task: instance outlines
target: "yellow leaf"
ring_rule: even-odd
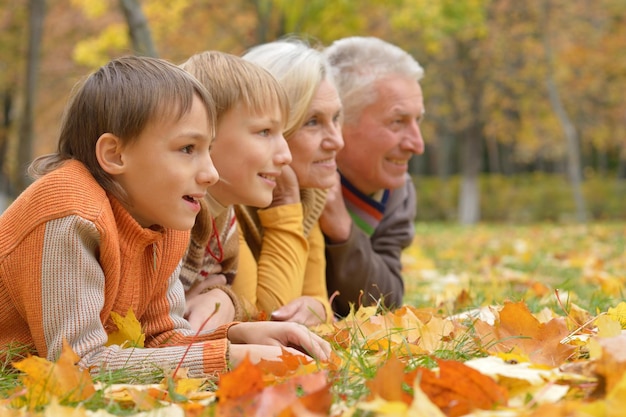
[[[615,416],[620,415],[626,408],[626,373],[624,373],[619,381],[610,392],[606,395],[606,409],[610,412],[608,412],[607,416]]]
[[[626,302],[621,302],[614,308],[609,308],[608,311],[608,316],[620,322],[622,329],[626,329]]]
[[[195,378],[187,378],[185,379],[181,379],[176,382],[176,386],[175,391],[179,394],[186,396],[201,390],[201,386],[207,381],[205,379]]]
[[[64,340],[62,353],[55,364],[41,357],[31,356],[13,364],[15,368],[23,372],[22,382],[27,390],[25,404],[30,410],[49,403],[51,398],[57,397],[60,401],[77,402],[89,398],[95,391],[91,377],[87,370],[81,369],[76,365],[80,358]]]
[[[109,337],[107,342],[107,346],[114,345],[136,347],[144,348],[145,334],[142,333],[141,326],[134,313],[130,308],[125,318],[114,312],[111,312],[111,318],[118,328],[118,330],[109,334]]]
[[[601,315],[594,321],[598,329],[597,337],[613,337],[617,336],[621,334],[621,326],[619,321],[617,317],[610,315]]]
[[[399,417],[408,416],[408,406],[404,402],[400,401],[386,401],[378,396],[374,400],[358,404],[358,409],[364,411],[374,412],[376,416],[388,416]]]

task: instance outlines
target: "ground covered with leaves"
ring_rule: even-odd
[[[480,226],[470,227],[418,224],[415,244],[404,253],[406,306],[391,312],[376,307],[356,308],[347,319],[313,329],[333,343],[335,356],[328,363],[305,362],[285,352],[281,361],[254,363],[245,362],[216,381],[186,378],[183,370],[147,370],[145,375],[109,374],[93,378],[73,365],[77,359],[69,347],[55,364],[34,356],[12,361],[17,373],[8,363],[0,364],[0,416],[42,415],[103,416],[121,415],[144,416],[429,416],[618,416],[626,409],[626,308],[624,293],[626,281],[626,224],[622,223],[584,225]]]

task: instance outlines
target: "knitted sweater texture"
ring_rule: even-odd
[[[248,303],[267,314],[301,296],[310,296],[320,301],[326,310],[326,319],[331,320],[332,314],[326,289],[325,270],[324,240],[318,222],[325,203],[326,191],[317,189],[301,189],[301,203],[279,206],[266,209],[258,209],[246,206],[236,206],[236,213],[240,231],[240,246],[238,274],[233,285],[235,292]]]
[[[56,360],[60,354],[64,338],[80,358],[80,365],[94,372],[104,369],[145,369],[149,364],[172,369],[181,361],[188,346],[192,344],[182,364],[192,376],[211,375],[227,369],[227,325],[196,337],[184,317],[184,290],[179,280],[180,262],[189,242],[189,233],[165,229],[142,228],[115,198],[107,194],[80,162],[68,160],[63,166],[35,181],[0,217],[0,347],[15,344],[26,346],[31,352],[49,360]],[[117,330],[110,317],[113,311],[125,317],[130,309],[135,314],[145,335],[145,348],[123,348],[116,345],[106,346],[109,333]]]

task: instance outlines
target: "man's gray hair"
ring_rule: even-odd
[[[360,37],[356,36],[336,40],[323,51],[326,56],[330,65],[337,88],[342,101],[346,123],[355,122],[362,110],[377,99],[377,92],[372,86],[377,80],[391,76],[400,76],[410,78],[418,81],[424,76],[424,70],[417,61],[408,53],[397,46],[375,37]]]

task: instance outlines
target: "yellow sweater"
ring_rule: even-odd
[[[0,347],[15,344],[24,345],[35,354],[54,361],[59,357],[64,338],[80,357],[80,365],[95,372],[101,369],[144,369],[150,364],[172,369],[181,361],[188,344],[195,342],[185,357],[182,366],[190,369],[191,375],[200,376],[224,371],[227,367],[227,325],[196,338],[183,316],[184,309],[184,291],[178,277],[180,262],[189,241],[189,233],[165,229],[155,230],[142,228],[116,199],[106,193],[79,161],[68,161],[61,167],[32,183],[0,217]],[[125,316],[131,308],[138,319],[145,334],[145,349],[123,349],[119,346],[105,346],[109,333],[117,329],[111,319],[111,311]]]
[[[268,314],[298,297],[303,295],[310,296],[321,301],[325,308],[327,321],[333,317],[326,290],[325,271],[324,239],[317,221],[313,225],[308,237],[304,235],[302,204],[290,204],[256,211],[262,232],[262,241],[258,260],[246,239],[245,234],[240,228],[239,233],[240,248],[238,272],[233,284],[233,290],[241,297],[261,311]]]

